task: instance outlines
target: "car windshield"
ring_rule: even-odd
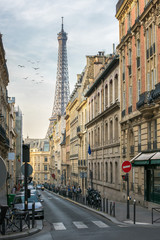
[[[24,203],[25,199],[25,196],[23,195],[21,196],[16,196],[15,199],[14,203],[16,204],[23,203]],[[38,200],[36,196],[37,195],[31,195],[30,199],[29,197],[28,199],[28,203],[37,202],[38,202]]]

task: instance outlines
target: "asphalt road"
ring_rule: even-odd
[[[44,226],[42,231],[32,236],[25,238],[27,240],[73,240],[71,239],[78,240],[129,240],[160,240],[160,228],[152,226],[137,226],[132,225],[116,224],[105,218],[91,211],[85,209],[62,198],[57,195],[50,193],[45,190],[44,192],[41,192],[44,203],[45,218],[43,222]]]

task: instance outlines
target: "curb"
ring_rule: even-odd
[[[22,238],[33,235],[34,234],[40,232],[38,231],[42,231],[40,230],[42,229],[35,228],[28,230],[29,231],[14,233],[15,234],[4,235],[0,236],[0,239],[2,240],[6,240],[15,239]]]

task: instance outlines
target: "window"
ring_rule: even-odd
[[[49,179],[47,178],[47,174],[44,175],[44,180],[45,180]]]
[[[48,158],[46,156],[44,160],[46,163],[48,160]]]
[[[106,161],[105,166],[105,171],[106,175],[105,176],[106,178],[106,182],[108,182],[108,163]]]
[[[130,76],[132,72],[131,73],[132,60],[132,53],[131,49],[129,49],[128,56],[128,71]]]
[[[106,123],[105,126],[105,142],[107,145],[108,141],[108,123]]]
[[[137,83],[137,90],[138,102],[140,97],[141,91],[141,83],[140,78]]]
[[[138,152],[142,151],[141,150],[141,126],[138,126]]]
[[[123,109],[124,111],[126,106],[125,105],[125,91],[123,91]]]
[[[150,91],[150,72],[148,72],[147,75],[147,91]]]
[[[116,73],[115,80],[115,102],[118,98],[118,75]]]
[[[111,119],[110,124],[110,143],[114,142],[113,141],[113,123]]]
[[[153,135],[153,148],[156,149],[157,149],[157,120],[154,120],[154,124]]]
[[[130,86],[129,89],[129,106],[133,105],[132,104],[132,86]]]
[[[110,86],[109,84],[110,88],[109,91],[110,89],[110,104],[114,103],[113,102],[113,96],[112,98],[113,91],[113,87],[112,80],[110,80]]]
[[[136,8],[137,6],[136,11],[136,15],[138,19],[140,12],[139,4],[139,0],[137,0],[137,4]]]
[[[137,43],[137,68],[141,67],[140,66],[140,40],[138,38]]]
[[[98,97],[97,102],[98,100],[97,105],[98,109],[98,113],[100,113],[100,93],[98,91]]]
[[[149,30],[147,28],[146,33],[146,39],[147,47],[147,51],[149,48]]]
[[[44,171],[47,171],[47,165],[44,165]]]
[[[98,126],[98,147],[100,144],[100,128]]]
[[[124,82],[125,79],[125,57],[123,55],[122,62],[122,76],[123,74],[122,78]]]
[[[110,163],[110,183],[113,183],[113,170],[112,163]]]
[[[152,89],[154,89],[154,71],[152,69],[151,74],[151,79]]]
[[[131,13],[129,11],[128,16],[128,31],[131,27]]]
[[[156,75],[156,68],[154,68],[154,84],[155,86],[157,82]]]
[[[100,165],[98,161],[98,180],[100,180]]]
[[[152,149],[151,148],[151,122],[149,122],[148,125],[148,150]]]
[[[116,116],[115,121],[115,132],[114,130],[115,134],[115,139],[117,142],[119,137],[118,132],[119,134],[118,127],[118,118]]]
[[[105,89],[105,107],[108,107],[108,86],[106,84]]]

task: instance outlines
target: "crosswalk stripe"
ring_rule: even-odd
[[[60,223],[53,223],[53,225],[56,231],[57,230],[66,230],[66,228],[63,223],[59,222]]]
[[[87,228],[89,227],[82,222],[73,222],[73,223],[78,229],[82,229]]]
[[[100,228],[105,228],[110,227],[108,225],[101,221],[91,221]]]

